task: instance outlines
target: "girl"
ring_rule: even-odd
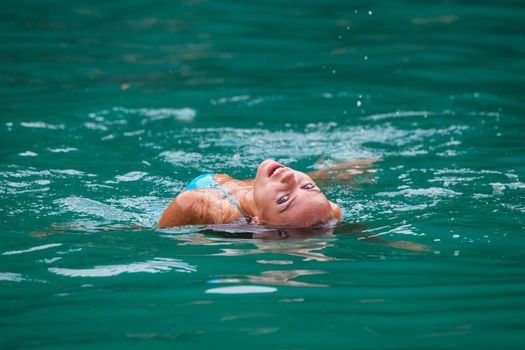
[[[179,194],[164,211],[157,225],[158,228],[188,225],[200,225],[238,223],[281,225],[296,227],[311,227],[338,222],[341,218],[341,212],[338,206],[326,198],[315,181],[325,179],[330,173],[342,178],[349,179],[349,174],[344,170],[371,165],[375,160],[369,160],[348,162],[325,168],[308,174],[292,169],[269,159],[264,161],[259,165],[255,178],[250,180],[237,180],[225,174],[206,173],[196,178],[188,184],[184,191]]]

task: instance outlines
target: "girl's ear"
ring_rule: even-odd
[[[256,225],[260,224],[260,220],[258,216],[253,216],[251,219],[250,224],[252,224]]]
[[[329,201],[333,211],[334,215],[335,218],[339,220],[340,220],[342,216],[340,208],[336,204],[331,201]]]

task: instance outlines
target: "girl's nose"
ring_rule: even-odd
[[[280,180],[283,183],[289,184],[290,185],[295,186],[296,182],[296,180],[295,175],[293,171],[289,171],[284,174],[283,175]]]

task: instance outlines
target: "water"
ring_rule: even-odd
[[[208,348],[244,345],[256,349],[521,348],[525,340],[524,168],[525,9],[520,1],[377,2],[286,1],[282,2],[134,1],[92,2],[36,1],[6,2],[0,11],[0,102],[0,287],[0,344],[1,348],[78,349]],[[324,184],[325,193],[342,207],[347,225],[333,234],[283,241],[261,241],[200,232],[191,228],[100,231],[110,226],[153,225],[160,212],[192,177],[206,171],[225,172],[240,178],[252,176],[259,161],[270,157],[301,170],[314,170],[320,164],[373,157],[381,158],[373,178],[363,178],[356,184]]]

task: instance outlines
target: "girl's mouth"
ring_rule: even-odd
[[[284,166],[278,163],[274,163],[270,165],[267,170],[267,176],[270,177],[274,174],[275,174],[278,169],[280,169],[284,168]]]

